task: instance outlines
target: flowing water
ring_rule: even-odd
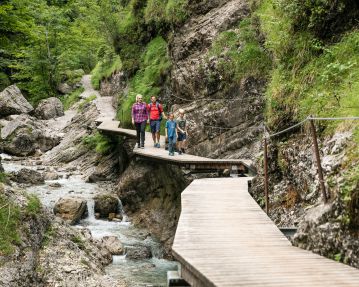
[[[113,235],[118,237],[126,248],[130,248],[134,246],[146,246],[150,248],[154,257],[150,259],[132,260],[127,259],[126,255],[120,256],[113,256],[113,263],[106,267],[106,271],[109,275],[126,281],[129,286],[137,287],[154,286],[166,286],[166,275],[168,270],[177,270],[177,263],[162,258],[162,248],[159,242],[152,238],[146,230],[140,229],[132,225],[124,213],[122,222],[113,222],[95,219],[93,198],[95,195],[110,191],[112,187],[110,183],[87,183],[82,179],[80,175],[72,175],[66,179],[66,171],[56,170],[61,178],[57,180],[50,180],[41,185],[27,187],[26,190],[30,193],[36,194],[44,205],[51,210],[59,198],[69,195],[75,195],[83,198],[87,200],[88,210],[88,216],[79,223],[76,227],[89,229],[94,238],[99,239],[105,236],[109,236]],[[1,154],[3,159],[2,163],[6,172],[17,171],[24,167],[34,169],[40,168],[30,162],[11,161],[11,157]],[[53,188],[48,185],[55,182],[60,183],[62,187]]]

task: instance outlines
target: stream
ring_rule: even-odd
[[[90,230],[92,235],[95,239],[113,235],[118,237],[126,249],[137,245],[150,247],[153,255],[151,259],[132,260],[126,259],[126,255],[120,256],[113,256],[113,263],[106,267],[106,273],[115,278],[124,280],[129,286],[138,287],[161,286],[166,286],[167,275],[167,271],[172,270],[177,270],[177,263],[169,260],[163,259],[161,244],[149,235],[148,231],[135,227],[124,213],[122,222],[114,222],[95,219],[93,197],[102,193],[110,192],[113,186],[111,182],[91,183],[85,182],[75,170],[70,177],[68,171],[57,169],[50,167],[37,166],[31,160],[13,161],[11,156],[5,154],[1,154],[3,166],[6,172],[18,171],[22,168],[34,169],[40,171],[46,170],[55,171],[61,177],[57,180],[48,180],[42,185],[32,185],[25,188],[28,193],[36,194],[41,201],[43,205],[52,210],[58,199],[64,196],[73,195],[81,197],[87,200],[88,210],[88,216],[75,225],[76,228],[86,228]],[[48,185],[55,182],[60,183],[62,187],[53,188]]]

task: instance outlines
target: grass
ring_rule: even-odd
[[[54,237],[56,234],[56,229],[50,224],[47,229],[43,237],[42,246],[45,247],[47,246]]]
[[[348,115],[355,116],[359,115],[359,98],[356,93],[359,87],[359,30],[353,30],[344,35],[338,43],[332,44],[325,44],[310,33],[306,31],[293,32],[293,21],[281,9],[277,8],[274,1],[268,0],[263,2],[255,13],[260,19],[261,28],[265,34],[266,38],[265,46],[272,52],[275,65],[267,91],[267,119],[269,126],[273,129],[280,129],[292,122],[296,122],[310,114],[321,116],[339,116]],[[334,123],[329,125],[338,125]]]
[[[82,101],[79,105],[78,109],[79,111],[83,111],[87,104],[88,104],[95,100],[97,97],[96,95],[92,95]]]
[[[141,65],[140,69],[130,81],[129,84],[129,89],[126,95],[122,95],[117,113],[117,118],[122,122],[123,126],[131,126],[131,108],[135,100],[136,94],[143,94],[145,102],[149,102],[152,95],[158,96],[160,94],[165,76],[170,66],[169,58],[167,52],[167,42],[161,37],[157,37],[148,44],[141,58]]]
[[[36,216],[41,210],[41,203],[39,199],[36,195],[32,194],[27,196],[27,201],[28,199],[27,205],[25,210],[25,214],[33,216]]]
[[[7,174],[4,172],[0,172],[0,183],[5,183],[7,180]]]
[[[91,81],[94,88],[98,90],[100,87],[100,82],[104,79],[105,79],[109,77],[114,73],[122,69],[122,63],[120,57],[117,55],[103,61],[98,62],[92,72],[92,76]]]
[[[12,254],[14,251],[14,245],[20,243],[20,237],[18,232],[18,228],[20,224],[20,210],[18,206],[13,202],[3,195],[0,194],[0,227],[1,225],[0,232],[0,255],[4,256]]]
[[[103,135],[98,132],[95,133],[95,134],[87,136],[83,138],[83,142],[88,148],[96,151],[97,153],[102,154],[108,154],[110,151],[112,147],[112,141],[107,137]]]
[[[257,39],[255,24],[253,18],[248,18],[241,21],[239,25],[236,29],[228,30],[220,33],[213,43],[208,53],[207,60],[213,57],[218,58],[218,62],[217,69],[221,76],[222,80],[227,83],[239,82],[242,78],[251,76],[259,78],[266,78],[271,67],[271,61],[266,51],[262,48]]]
[[[74,243],[82,250],[86,249],[85,248],[85,243],[82,239],[81,237],[75,235],[75,237],[74,235],[71,239],[71,241]]]
[[[62,102],[64,107],[64,110],[68,110],[69,109],[76,103],[80,100],[80,94],[85,90],[83,89],[85,88],[81,87],[77,89],[70,94],[63,97],[61,99]]]

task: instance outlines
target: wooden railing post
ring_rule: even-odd
[[[268,138],[264,137],[264,180],[265,198],[265,210],[268,215],[269,211],[269,192],[268,175],[268,162],[267,145],[268,147],[267,139]]]
[[[319,150],[317,136],[316,128],[315,127],[314,120],[310,118],[309,120],[312,134],[314,149],[316,160],[318,172],[319,179],[320,185],[321,190],[325,204],[328,200],[328,197],[326,191],[324,179],[323,172],[321,164],[321,160]]]

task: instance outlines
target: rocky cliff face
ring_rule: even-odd
[[[4,199],[10,204],[11,219],[8,226],[17,230],[17,243],[13,245],[14,251],[8,255],[0,252],[0,286],[17,287],[42,286],[125,286],[120,283],[104,275],[104,266],[112,262],[112,256],[100,243],[92,239],[91,235],[85,230],[81,232],[77,229],[72,229],[61,220],[56,219],[37,202],[22,190],[1,184],[0,191],[2,203]],[[15,225],[11,225],[14,220],[18,220]],[[6,224],[0,228],[7,228]],[[7,243],[1,242],[2,246]]]
[[[133,161],[121,176],[117,187],[117,191],[126,212],[132,217],[135,224],[146,226],[152,234],[160,240],[164,244],[166,257],[171,257],[171,248],[180,212],[180,195],[190,181],[186,179],[180,169],[173,166],[154,163]]]

